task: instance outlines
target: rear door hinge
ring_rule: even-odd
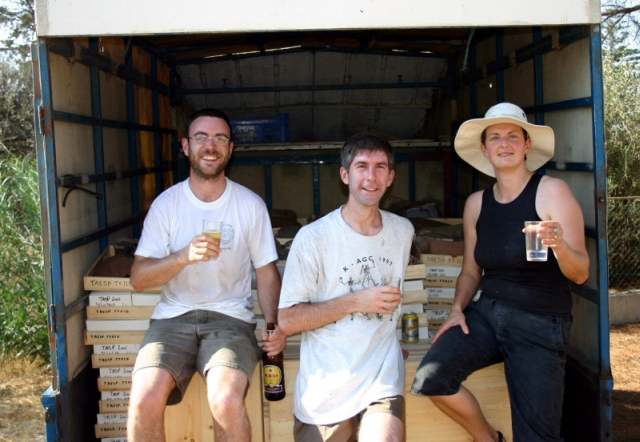
[[[55,305],[50,305],[49,308],[49,318],[50,330],[51,334],[57,334],[57,321]]]

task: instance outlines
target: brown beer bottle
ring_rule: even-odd
[[[283,353],[281,352],[275,356],[271,357],[265,352],[263,351],[262,359],[263,367],[263,381],[265,398],[270,401],[278,401],[284,399],[286,394],[285,389],[285,381],[284,372]],[[275,329],[274,323],[267,323],[267,330],[270,336]]]

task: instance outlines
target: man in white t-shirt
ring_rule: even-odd
[[[288,258],[280,299],[278,316],[281,329],[286,335],[302,332],[300,367],[294,394],[294,437],[297,442],[331,442],[372,441],[398,442],[403,440],[404,394],[404,363],[395,328],[400,315],[401,291],[386,284],[390,277],[404,277],[409,258],[414,229],[408,220],[379,209],[379,202],[394,179],[394,161],[392,148],[388,142],[370,134],[356,134],[347,141],[341,151],[341,179],[349,187],[349,197],[345,205],[300,230],[294,240]]]
[[[136,291],[162,285],[162,297],[154,312],[134,367],[127,425],[129,442],[164,441],[164,406],[180,402],[193,375],[197,370],[206,381],[208,399],[214,420],[215,441],[251,441],[251,430],[244,399],[255,367],[262,353],[255,336],[256,321],[252,309],[251,281],[252,265],[256,268],[258,299],[266,322],[276,322],[281,279],[276,266],[277,254],[267,209],[260,196],[226,178],[225,170],[233,150],[232,132],[228,118],[218,109],[205,109],[193,115],[188,125],[187,137],[182,140],[183,151],[190,161],[190,175],[188,179],[171,187],[156,198],[146,217],[131,274],[131,282]],[[262,331],[263,348],[272,356],[281,352],[286,344],[286,337],[277,326],[273,334]],[[222,237],[218,240],[203,234],[203,220],[222,221]]]

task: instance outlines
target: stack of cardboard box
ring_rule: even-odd
[[[110,245],[88,272],[84,279],[85,290],[91,290],[87,312],[85,345],[93,345],[92,366],[100,370],[98,386],[101,396],[95,429],[97,438],[105,442],[126,442],[126,422],[129,393],[131,386],[131,376],[141,341],[149,325],[149,319],[160,298],[160,287],[154,288],[144,293],[135,292],[128,278],[92,276],[95,268],[100,262],[116,254],[116,248]]]

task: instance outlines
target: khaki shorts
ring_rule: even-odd
[[[405,400],[403,396],[398,395],[392,397],[384,398],[373,402],[365,409],[350,419],[330,425],[319,425],[307,424],[300,421],[294,416],[294,440],[297,442],[356,442],[360,424],[364,416],[375,413],[383,413],[390,414],[404,422],[405,408]]]
[[[172,375],[177,385],[169,397],[166,405],[172,405],[180,402],[196,369],[206,381],[206,371],[215,366],[227,366],[244,372],[250,382],[256,365],[260,359],[262,351],[257,342],[255,331],[256,325],[220,313],[204,310],[195,310],[174,318],[166,319],[152,320],[141,345],[136,361],[133,373],[148,367],[162,368]]]

